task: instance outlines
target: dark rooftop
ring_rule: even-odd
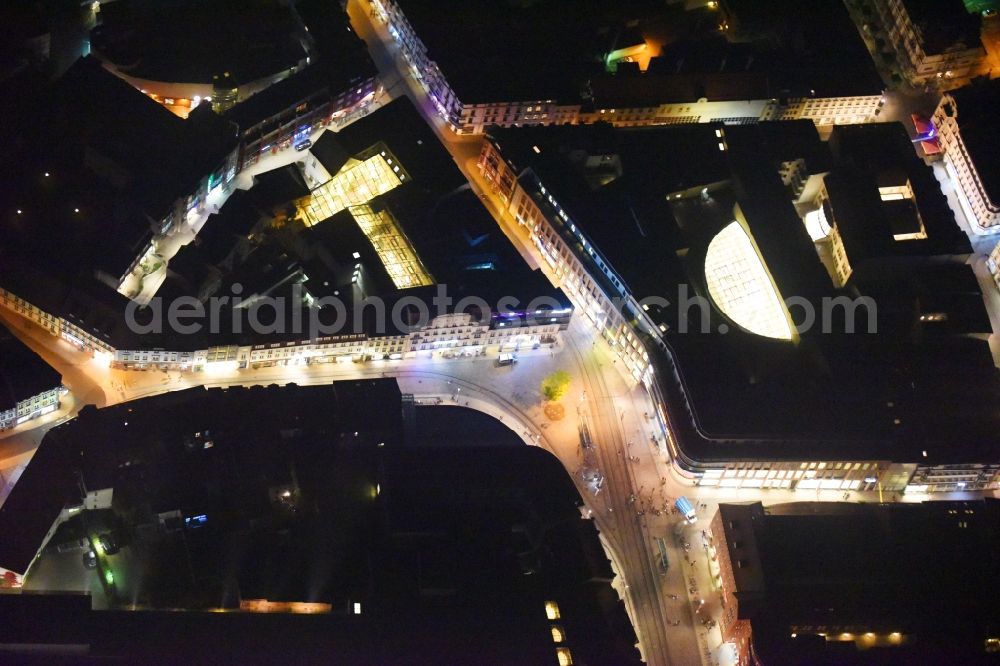
[[[184,83],[211,83],[214,76],[229,72],[239,85],[274,75],[295,67],[306,58],[292,10],[275,0],[257,0],[251,3],[234,3],[223,0],[118,0],[102,5],[99,24],[92,32],[93,48],[132,76],[150,80]]]
[[[891,226],[900,223],[910,226],[914,225],[914,213],[919,214],[928,238],[896,243],[893,248],[893,255],[902,256],[962,255],[972,252],[968,238],[955,221],[954,215],[931,168],[915,155],[912,142],[901,122],[834,126],[828,144],[836,159],[844,168],[859,170],[871,176],[877,186],[910,184],[914,195],[913,201],[895,205],[905,208],[901,211],[891,211],[892,205],[883,208]]]
[[[893,253],[896,244],[893,240],[893,232],[874,180],[871,176],[854,168],[844,167],[830,172],[823,180],[829,195],[829,205],[852,267],[861,268],[864,261],[873,257],[886,257]]]
[[[807,14],[795,0],[771,0],[764,2],[725,0],[717,12],[707,12],[710,30],[705,33],[678,34],[668,40],[642,76],[598,76],[591,81],[597,106],[648,106],[666,102],[695,101],[701,98],[712,100],[782,99],[788,97],[823,97],[879,94],[883,85],[852,20],[840,0],[811,0]],[[725,37],[714,29],[722,19],[731,26]],[[676,23],[698,12],[688,12],[670,22]]]
[[[981,23],[979,15],[969,11],[962,0],[902,0],[903,5],[922,37],[924,52],[930,55],[942,54],[948,49],[958,43],[962,43],[968,48],[981,47],[980,35]]]
[[[341,7],[341,3],[331,3],[324,0],[298,0],[294,6],[294,10],[300,17],[319,56],[319,62],[330,82],[334,92],[340,92],[349,82],[362,77],[370,77],[378,73],[369,55],[365,42],[358,37],[350,23],[348,15]]]
[[[321,134],[319,139],[310,147],[309,152],[312,153],[329,173],[333,175],[339,172],[351,157],[340,142],[336,133],[327,131]]]
[[[459,99],[467,103],[540,100],[553,99],[568,103],[579,102],[586,80],[604,70],[603,58],[613,33],[632,19],[639,19],[659,10],[662,3],[645,0],[605,3],[594,0],[562,0],[540,3],[495,2],[475,0],[454,4],[442,13],[437,5],[417,0],[404,0],[398,3],[420,39],[427,46],[429,58],[437,63]]]
[[[896,663],[981,663],[985,658],[983,641],[1000,631],[1000,616],[981,589],[982,582],[1000,575],[1000,504],[994,499],[980,501],[882,505],[807,502],[777,505],[762,510],[752,524],[764,582],[764,600],[750,611],[757,650],[783,664],[820,663],[888,663],[887,658],[899,659]],[[835,635],[844,632],[900,633],[909,638],[903,646],[857,653],[852,643],[837,656],[837,645],[820,641],[805,645],[789,636],[795,631],[807,642],[817,630]]]
[[[855,27],[840,0],[813,0],[807,17],[792,0],[768,3],[781,18],[768,34],[752,34],[753,43],[731,44],[718,36],[719,13],[701,8],[686,12],[681,6],[637,0],[621,3],[561,0],[541,3],[490,2],[475,0],[438,12],[432,3],[404,0],[399,5],[460,100],[467,104],[512,101],[551,100],[604,107],[647,106],[707,98],[715,100],[763,99],[814,94],[821,96],[878,94],[883,86]],[[662,49],[662,55],[652,59],[646,73],[639,73],[639,62],[619,63],[616,75],[609,72],[604,59],[611,50],[636,41],[637,36],[645,41],[651,54]],[[748,22],[761,3],[740,3],[739,14]]]
[[[103,68],[94,57],[82,58],[35,99],[25,102],[23,113],[2,129],[10,157],[20,168],[0,186],[0,236],[7,251],[28,256],[64,278],[100,269],[117,281],[150,238],[152,224],[163,219],[178,198],[192,194],[201,179],[219,167],[235,145],[235,132],[207,108],[195,110],[185,122]]]
[[[303,0],[295,4],[295,10],[302,18],[319,53],[306,68],[255,94],[225,112],[225,117],[236,122],[242,132],[280,112],[316,96],[326,99],[345,91],[354,82],[377,75],[377,71],[368,53],[365,43],[353,32],[346,14],[336,4],[323,1]]]
[[[245,238],[254,230],[264,217],[261,210],[255,203],[250,191],[237,189],[227,200],[222,208],[208,216],[192,243],[201,246],[211,264],[217,264],[226,259],[240,241]]]
[[[296,200],[309,195],[309,189],[306,185],[301,172],[294,163],[289,165],[258,174],[253,177],[253,185],[249,192],[250,198],[261,211],[269,212]]]
[[[27,570],[47,533],[64,507],[70,503],[79,503],[81,496],[73,466],[75,462],[70,452],[62,448],[57,444],[43,440],[33,455],[30,462],[0,508],[0,529],[5,536],[0,542],[0,567],[23,575]]]
[[[344,210],[303,232],[303,237],[309,245],[324,248],[318,255],[319,271],[306,266],[307,276],[311,279],[304,286],[316,298],[323,296],[343,296],[346,300],[353,297],[352,280],[355,264],[362,263],[362,277],[359,282],[363,295],[387,293],[394,289],[393,283],[376,251],[349,211]]]
[[[592,243],[596,253],[590,272],[612,294],[618,289],[610,277],[605,280],[599,265],[606,260],[610,271],[639,299],[658,294],[672,302],[665,308],[651,307],[648,315],[668,326],[670,358],[651,353],[665,379],[664,390],[681,405],[685,398],[669,378],[680,375],[691,412],[674,411],[683,449],[696,460],[729,460],[765,456],[778,459],[994,460],[996,435],[987,435],[999,416],[969,407],[944,414],[932,407],[945,386],[956,395],[996,390],[998,380],[983,336],[962,337],[983,327],[981,296],[977,304],[967,281],[954,288],[937,286],[929,271],[936,261],[950,272],[968,243],[956,241],[944,215],[933,213],[941,192],[935,194],[923,178],[929,175],[906,139],[906,152],[893,150],[878,161],[855,152],[854,166],[848,161],[850,141],[865,142],[866,133],[846,131],[839,154],[843,162],[830,177],[833,191],[841,177],[857,182],[866,199],[858,199],[856,187],[839,196],[835,216],[857,207],[857,221],[846,240],[885,264],[882,282],[895,288],[877,290],[865,281],[861,292],[876,299],[875,334],[868,330],[864,311],[855,325],[856,334],[845,334],[845,320],[831,316],[826,329],[814,325],[796,345],[755,336],[732,328],[724,337],[716,333],[716,324],[726,321],[713,307],[709,332],[698,333],[701,309],[678,307],[680,287],[705,295],[704,256],[712,237],[732,220],[737,203],[783,297],[801,296],[823,309],[819,298],[838,296],[777,173],[781,163],[803,157],[809,173],[823,173],[838,164],[809,121],[761,123],[747,126],[708,125],[615,129],[608,125],[491,129],[491,135],[505,158],[513,163],[522,183],[571,246],[580,242],[578,233]],[[925,241],[894,242],[873,175],[890,169],[909,175],[919,204],[929,201]],[[947,322],[919,322],[920,313],[949,312]],[[894,253],[895,246],[917,243],[916,249]],[[719,151],[717,130],[723,133],[727,150]],[[871,135],[873,144],[886,143],[880,132]],[[957,434],[972,426],[976,438]],[[888,127],[890,138],[902,127]]]
[[[382,107],[376,112],[361,118],[335,133],[327,131],[325,135],[332,135],[346,153],[352,156],[362,154],[380,142],[384,143],[399,160],[414,180],[420,182],[423,189],[441,196],[467,183],[454,161],[435,134],[407,97],[403,96]]]
[[[750,71],[766,74],[768,87],[773,93],[764,97],[809,96],[814,89],[816,96],[878,95],[884,87],[867,48],[842,0],[810,0],[807,12],[798,0],[722,0],[719,7],[728,15],[733,34],[728,36],[735,42],[751,41],[755,46]]]
[[[548,453],[525,446],[499,422],[471,410],[428,408],[406,413],[395,380],[372,380],[313,387],[190,389],[100,410],[88,408],[75,420],[50,431],[39,452],[68,454],[61,469],[70,474],[79,465],[90,488],[114,485],[114,511],[126,522],[124,551],[143,573],[134,594],[127,579],[118,583],[121,593],[146,608],[233,609],[244,599],[329,602],[333,612],[322,616],[173,613],[169,624],[187,638],[181,642],[149,629],[165,620],[158,611],[87,613],[88,605],[71,610],[26,593],[16,615],[0,627],[3,643],[90,643],[92,655],[140,659],[145,655],[204,655],[224,648],[230,656],[252,650],[255,658],[294,648],[297,655],[333,654],[356,663],[404,663],[417,654],[458,662],[549,663],[556,659],[544,602],[558,602],[565,644],[579,662],[637,664],[633,630],[609,582],[613,574],[592,523],[579,517],[579,496],[559,462]],[[32,554],[41,536],[12,530],[0,552],[22,543]],[[182,519],[175,528],[159,521],[156,513],[179,509]],[[186,517],[205,515],[203,527],[183,527]],[[198,583],[189,583],[186,561],[198,574]],[[34,502],[52,496],[33,486]],[[361,603],[361,615],[352,614],[352,602]],[[2,599],[4,617],[13,607]]]

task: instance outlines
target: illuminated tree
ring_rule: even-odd
[[[568,372],[561,370],[557,370],[544,378],[541,384],[541,391],[544,397],[550,401],[559,401],[564,397],[570,385],[571,377]]]

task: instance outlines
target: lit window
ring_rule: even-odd
[[[553,642],[560,643],[565,641],[565,635],[561,626],[557,625],[553,625],[551,628],[551,633]]]
[[[568,648],[557,648],[556,653],[559,666],[571,666],[573,663],[571,652]]]
[[[559,607],[557,603],[553,601],[547,601],[545,604],[545,610],[546,616],[548,620],[556,620],[561,618]]]
[[[831,232],[831,228],[825,214],[825,209],[821,206],[815,210],[806,213],[804,217],[805,226],[807,231],[814,242],[821,240],[829,236]]]

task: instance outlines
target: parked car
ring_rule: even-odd
[[[108,532],[99,537],[100,544],[105,553],[109,555],[113,555],[119,552],[121,547],[118,537],[113,533]]]

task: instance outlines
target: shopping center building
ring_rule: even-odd
[[[847,127],[828,144],[821,141],[813,124],[799,121],[740,126],[706,125],[619,129],[607,125],[495,129],[484,144],[478,165],[513,223],[525,228],[555,280],[616,353],[633,378],[650,391],[666,434],[662,450],[696,483],[709,486],[928,492],[996,487],[998,470],[990,416],[971,406],[947,421],[928,418],[942,383],[972,396],[997,382],[986,339],[990,330],[976,282],[965,262],[970,251],[940,193],[927,190],[928,169],[901,145],[896,125]],[[814,236],[817,214],[834,222],[857,270],[839,276]],[[842,172],[857,176],[850,187],[833,184]]]

